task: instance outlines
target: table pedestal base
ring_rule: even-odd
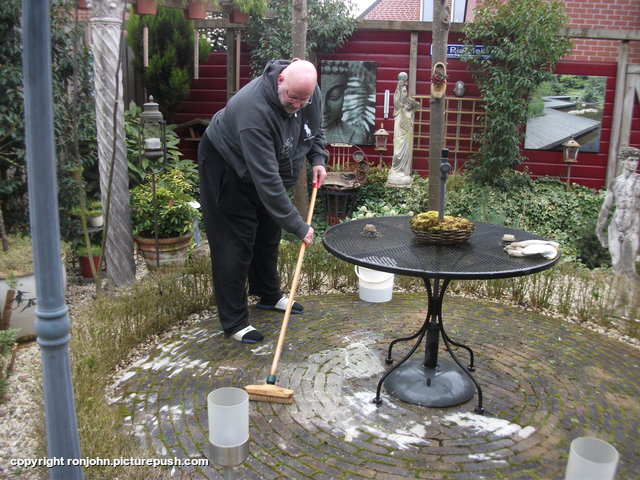
[[[391,372],[384,382],[385,388],[390,395],[403,401],[421,406],[436,407],[447,407],[464,403],[473,398],[475,387],[468,375],[456,365],[439,359],[437,368],[424,367],[421,359],[416,358],[407,361]]]

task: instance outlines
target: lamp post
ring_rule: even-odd
[[[569,190],[570,188],[570,172],[572,163],[577,163],[577,158],[578,152],[581,145],[572,137],[571,139],[566,142],[562,144],[563,148],[563,160],[567,165],[567,172],[566,189]]]
[[[382,155],[387,149],[387,144],[388,140],[389,132],[385,130],[381,122],[381,127],[374,133],[375,143],[375,150],[379,151],[379,162],[378,166],[381,167],[382,165]]]
[[[143,156],[148,159],[148,165],[142,167],[143,169],[150,172],[152,179],[152,196],[155,246],[156,254],[156,267],[159,271],[160,265],[158,234],[157,203],[156,186],[156,175],[162,171],[166,165],[166,123],[161,112],[159,110],[159,105],[153,101],[153,97],[149,95],[149,101],[143,105],[143,109],[140,116],[140,137],[144,144]]]

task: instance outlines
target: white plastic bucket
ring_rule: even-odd
[[[361,300],[374,303],[378,303],[390,301],[392,297],[394,274],[365,268],[363,267],[355,266],[355,272],[359,279],[359,296]]]

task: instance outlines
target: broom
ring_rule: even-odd
[[[306,247],[305,243],[301,242],[298,258],[284,315],[279,337],[277,344],[271,369],[265,384],[259,385],[249,385],[244,388],[249,395],[250,400],[257,401],[288,404],[293,403],[293,390],[288,389],[275,385],[277,369],[293,304]],[[307,224],[311,224],[318,187],[316,182],[313,187],[307,220]]]

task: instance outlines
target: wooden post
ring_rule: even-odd
[[[429,150],[429,210],[440,210],[440,165],[442,150],[445,146],[445,115],[446,95],[436,99],[432,94],[430,100],[430,127]],[[447,0],[434,0],[432,50],[432,72],[435,65],[439,62],[446,66],[446,58],[447,42],[450,23],[450,11]]]
[[[292,6],[292,58],[306,59],[306,38],[308,26],[307,5],[307,0],[294,0]],[[307,184],[308,180],[305,166],[304,165],[294,189],[294,204],[303,218],[306,218],[308,213],[308,197]]]
[[[621,142],[621,127],[623,112],[624,95],[626,74],[628,59],[628,41],[620,41],[616,81],[614,103],[608,159],[606,178],[607,187],[613,179],[620,173],[617,164],[617,155]]]

